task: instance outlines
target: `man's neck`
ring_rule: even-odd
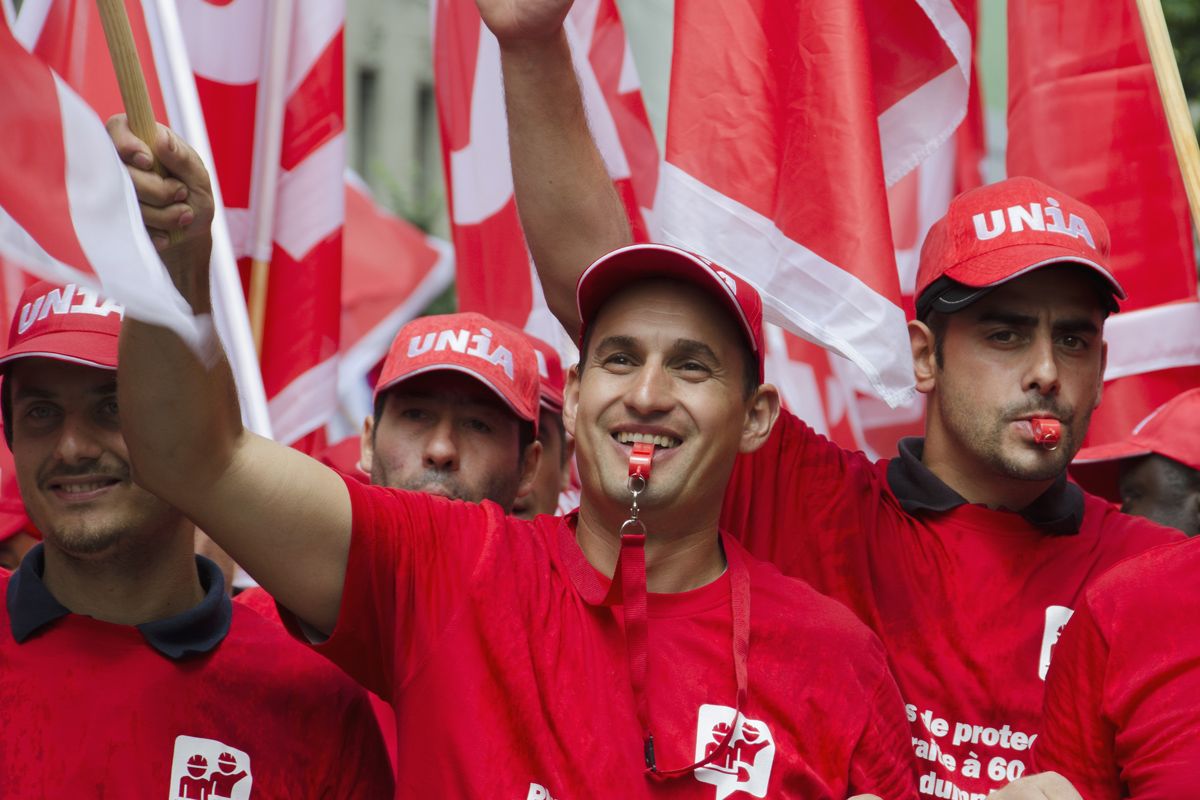
[[[963,459],[952,457],[940,437],[926,436],[921,461],[934,475],[965,499],[968,503],[982,505],[992,509],[1003,508],[1017,512],[1022,511],[1053,486],[1056,479],[1044,481],[1032,481],[1010,478],[985,467],[973,459],[965,464]]]
[[[193,549],[193,525],[184,519],[177,529],[162,531],[143,539],[139,548],[122,542],[112,552],[90,557],[73,556],[54,546],[52,537],[48,537],[45,548],[43,582],[58,602],[74,613],[117,624],[134,625],[160,620],[185,612],[200,603],[206,595],[199,579]]]
[[[688,514],[671,514],[644,509],[638,518],[646,524],[645,552],[647,576],[647,591],[653,593],[677,593],[700,588],[717,579],[725,570],[727,563],[720,543],[716,516],[709,520],[697,520],[696,516]],[[601,509],[583,496],[576,531],[576,539],[590,564],[607,577],[613,577],[621,550],[621,526],[629,517],[628,510]],[[666,523],[666,517],[685,518],[692,523],[685,526],[673,526]]]

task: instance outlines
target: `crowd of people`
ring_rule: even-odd
[[[926,436],[900,441],[898,457],[877,463],[833,444],[785,409],[764,375],[763,303],[755,289],[718,263],[672,246],[636,243],[588,128],[562,22],[571,2],[478,1],[485,21],[500,41],[517,204],[548,304],[579,347],[579,362],[566,370],[552,346],[475,312],[418,318],[400,330],[383,365],[361,438],[360,475],[348,475],[243,428],[233,376],[216,341],[207,355],[83,287],[38,283],[22,295],[1,360],[0,407],[12,463],[0,465],[0,576],[6,597],[0,643],[0,797],[342,798],[439,797],[579,800],[594,797],[985,798],[1176,798],[1189,795],[1200,694],[1200,592],[1194,592],[1200,512],[1200,389],[1175,398],[1117,445],[1079,450],[1103,393],[1105,320],[1126,296],[1110,269],[1107,225],[1088,205],[1031,178],[1013,178],[957,196],[922,247],[910,341],[917,387],[927,397]],[[108,130],[131,175],[152,233],[180,230],[179,242],[155,239],[177,287],[197,315],[211,313],[207,280],[213,200],[204,166],[189,145],[163,127],[152,151],[116,116]],[[198,529],[260,584],[231,598],[223,570],[196,550]],[[153,154],[167,175],[143,168]]]

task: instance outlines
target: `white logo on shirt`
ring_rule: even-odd
[[[550,794],[546,787],[536,783],[531,783],[526,800],[556,800]]]
[[[252,777],[250,773],[250,756],[246,753],[215,740],[179,735],[175,741],[169,796],[170,800],[249,800],[251,795]]]
[[[735,708],[705,704],[699,710],[695,758],[698,762],[716,751],[728,732],[730,724],[737,725],[728,747],[716,760],[693,771],[697,780],[716,786],[716,800],[723,800],[734,792],[741,791],[762,799],[767,793],[776,747],[770,729],[764,722],[747,719],[739,714],[734,723]]]
[[[1072,616],[1073,610],[1063,606],[1052,605],[1046,608],[1046,618],[1039,665],[1039,676],[1044,682],[1052,657],[1054,648],[1064,627]]]

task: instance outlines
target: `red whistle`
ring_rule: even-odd
[[[644,480],[648,480],[651,470],[651,463],[654,450],[654,444],[649,442],[635,442],[632,446],[632,451],[629,462],[629,476],[640,475]]]
[[[1061,423],[1057,420],[1045,418],[1035,418],[1030,420],[1034,439],[1038,443],[1050,449],[1058,445],[1061,438]]]

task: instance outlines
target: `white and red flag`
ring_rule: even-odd
[[[1049,4],[1032,0],[1009,0],[1009,87],[1007,173],[1035,177],[1091,205],[1107,223],[1112,237],[1111,266],[1129,296],[1105,327],[1108,355],[1103,403],[1092,417],[1087,446],[1119,441],[1158,406],[1183,391],[1200,385],[1200,312],[1192,232],[1186,196],[1134,1]]]
[[[234,371],[245,424],[257,433],[270,437],[272,431],[244,301],[222,205],[221,186],[214,171],[212,154],[174,3],[155,0],[125,0],[126,9],[156,119],[177,131],[199,154],[209,168],[217,208],[212,227],[213,253],[211,265],[214,319]],[[19,42],[49,65],[103,119],[124,111],[95,0],[24,0],[13,29]],[[5,274],[5,284],[20,284],[19,276]]]
[[[96,309],[96,288],[123,305],[132,317],[171,328],[198,350],[207,334],[172,283],[147,234],[132,183],[100,119],[68,85],[15,40],[6,24],[0,28],[0,140],[5,144],[0,150],[0,255],[25,270],[49,280],[91,287],[91,308]],[[82,310],[89,303],[85,289]]]
[[[323,427],[337,411],[337,371],[344,206],[344,0],[298,0],[272,3],[267,0],[176,0],[222,189],[233,250],[245,277],[252,259],[270,263],[261,359],[262,378],[276,439],[309,452],[320,450]]]
[[[671,97],[662,191],[663,241],[703,253],[739,273],[763,293],[766,319],[848,358],[862,370],[878,395],[893,406],[911,399],[914,381],[885,191],[950,139],[967,112],[972,34],[952,0],[808,0],[783,4],[760,0],[686,0],[676,5]]]
[[[457,264],[459,310],[484,313],[517,326],[556,346],[569,364],[573,362],[573,346],[547,307],[524,240],[514,197],[498,42],[483,24],[473,0],[434,0],[430,5],[433,12],[433,50],[436,88],[446,181]],[[593,136],[628,214],[636,242],[657,240],[654,212],[658,191],[659,155],[641,95],[640,84],[615,0],[576,0],[565,25]]]

